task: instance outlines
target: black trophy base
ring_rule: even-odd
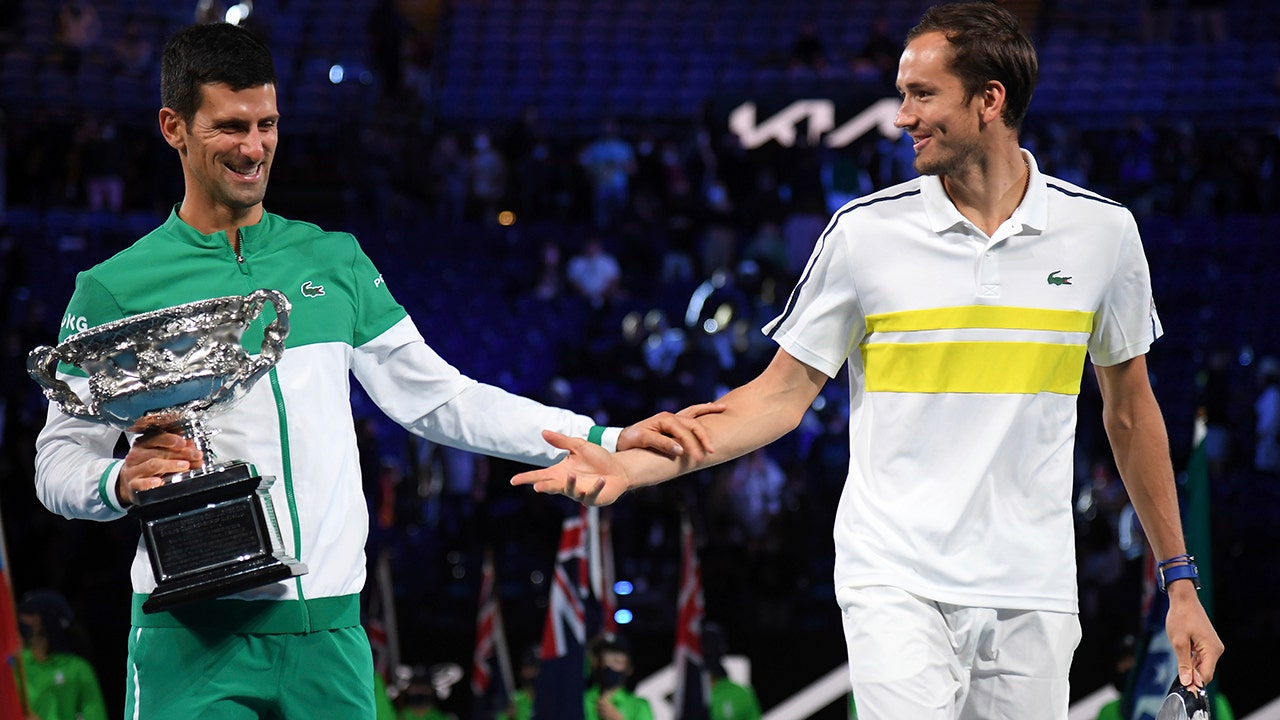
[[[269,491],[274,477],[257,475],[249,463],[235,462],[179,476],[179,480],[137,493],[130,514],[138,517],[158,587],[143,604],[144,613],[158,612],[196,601],[220,597],[306,573],[306,565],[285,554]]]

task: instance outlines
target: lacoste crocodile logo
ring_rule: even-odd
[[[311,281],[307,280],[302,284],[300,290],[304,297],[312,298],[321,296],[325,294],[324,286],[320,285],[313,285]]]
[[[1058,270],[1050,273],[1047,278],[1048,284],[1058,286],[1067,285],[1071,285],[1071,277],[1062,277],[1058,274],[1062,271]]]

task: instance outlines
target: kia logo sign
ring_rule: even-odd
[[[874,102],[839,126],[835,125],[835,102],[828,99],[809,99],[797,100],[761,122],[757,122],[757,106],[755,102],[744,102],[733,109],[729,115],[728,125],[745,149],[755,149],[773,140],[784,147],[795,146],[800,124],[805,122],[807,144],[815,146],[821,143],[829,147],[844,147],[875,128],[887,139],[899,138],[901,130],[893,125],[899,105],[898,99],[886,98]]]

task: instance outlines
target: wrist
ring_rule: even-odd
[[[1168,593],[1171,584],[1179,584],[1192,587],[1196,590],[1200,589],[1199,573],[1193,556],[1184,553],[1157,563],[1157,582],[1160,589]],[[1182,580],[1188,580],[1188,583],[1177,583]],[[1180,591],[1185,592],[1186,588],[1179,588]]]
[[[611,452],[616,452],[622,428],[596,425],[593,425],[588,433],[587,440],[593,444],[598,445]]]

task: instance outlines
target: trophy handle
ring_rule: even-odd
[[[55,377],[56,367],[59,359],[53,346],[40,346],[31,351],[27,359],[27,369],[30,376],[44,388],[44,393],[47,399],[57,404],[64,413],[79,419],[102,421],[72,389],[66,382]]]
[[[261,303],[270,302],[275,309],[276,317],[264,330],[262,346],[259,356],[245,367],[228,387],[243,385],[247,387],[255,383],[264,374],[278,362],[283,353],[285,346],[284,342],[289,332],[289,314],[292,306],[286,296],[277,290],[264,288],[255,291],[245,298],[247,305],[258,308],[253,314],[255,318],[261,311]]]

